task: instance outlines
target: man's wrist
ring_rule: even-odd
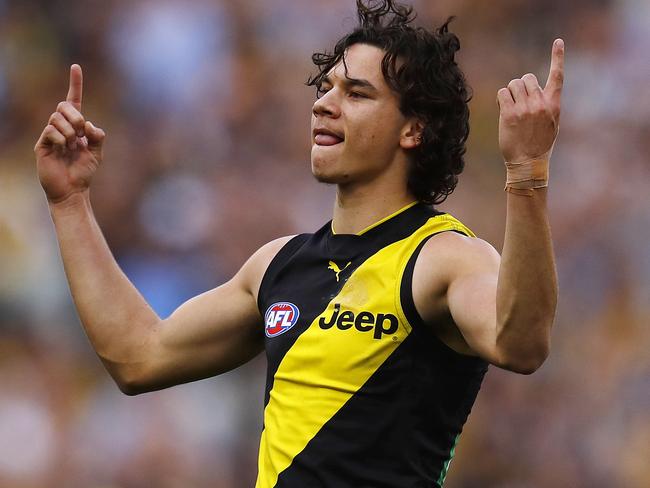
[[[548,186],[549,172],[549,159],[544,156],[537,158],[533,158],[519,162],[505,162],[506,170],[506,184],[504,190],[507,192],[522,195],[532,195],[533,190],[541,188],[545,188]]]
[[[55,201],[48,200],[48,205],[51,214],[65,214],[77,211],[80,209],[86,209],[90,207],[90,203],[89,190],[87,189],[82,191],[73,193],[63,199]]]

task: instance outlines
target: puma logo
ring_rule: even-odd
[[[329,261],[329,264],[328,269],[329,269],[335,272],[337,283],[339,280],[339,274],[343,271],[349,266],[350,266],[351,262],[348,262],[343,269],[340,269],[338,265],[333,261]]]

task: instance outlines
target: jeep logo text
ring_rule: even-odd
[[[381,339],[383,335],[394,334],[398,329],[398,320],[396,316],[390,313],[386,314],[382,313],[375,315],[367,311],[363,311],[356,315],[350,310],[340,311],[340,304],[335,304],[333,313],[327,321],[325,317],[320,317],[319,324],[320,328],[325,329],[329,329],[335,326],[341,330],[346,330],[354,327],[360,332],[366,332],[373,331],[373,335],[374,339]]]

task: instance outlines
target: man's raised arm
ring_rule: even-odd
[[[459,326],[471,347],[498,365],[524,373],[533,372],[542,364],[549,352],[551,327],[554,320],[557,298],[557,278],[547,211],[547,191],[550,155],[559,129],[560,106],[564,68],[564,42],[559,39],[553,43],[550,72],[544,90],[540,87],[535,76],[530,73],[512,81],[497,93],[500,111],[499,130],[499,144],[507,167],[507,212],[505,238],[496,287],[495,328],[485,327],[486,317],[495,317],[492,311],[481,314],[481,318],[469,317],[465,307],[469,306],[467,289],[481,289],[471,277],[465,280],[466,287],[451,285],[449,299],[450,308],[459,318]]]
[[[120,269],[112,255],[94,217],[89,198],[89,187],[93,176],[101,162],[105,133],[84,118],[81,111],[82,97],[82,72],[80,66],[72,65],[70,73],[70,84],[66,101],[60,103],[50,118],[35,147],[38,176],[46,195],[56,231],[66,274],[79,316],[93,347],[120,388],[128,394],[157,389],[222,373],[249,360],[263,349],[261,318],[256,305],[256,296],[259,283],[268,263],[288,238],[279,239],[265,246],[252,256],[232,280],[187,302],[166,320],[161,320]]]
[[[450,314],[459,334],[447,333],[446,342],[459,352],[477,355],[498,366],[521,373],[532,373],[543,363],[549,352],[551,327],[553,323],[557,301],[557,279],[547,209],[547,190],[549,161],[559,126],[560,102],[563,80],[564,44],[559,38],[553,45],[550,73],[544,90],[540,87],[535,76],[529,73],[498,91],[499,115],[499,144],[507,166],[507,212],[504,245],[501,258],[490,245],[480,239],[464,237],[453,233],[444,233],[428,241],[423,249],[414,274],[414,299],[424,318],[436,316],[436,303]],[[440,275],[441,281],[432,280]]]

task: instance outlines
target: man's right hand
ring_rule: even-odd
[[[92,177],[102,161],[102,148],[106,133],[85,119],[81,112],[83,81],[81,66],[71,65],[69,90],[65,101],[60,102],[56,111],[52,114],[35,147],[38,177],[50,203],[61,203],[74,194],[86,191],[89,187]]]

